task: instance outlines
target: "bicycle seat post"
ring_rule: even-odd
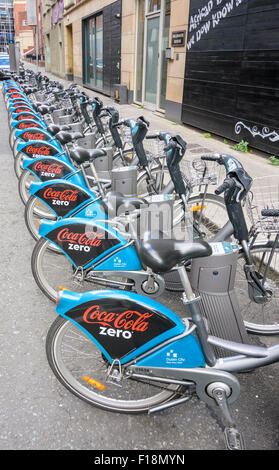
[[[95,166],[93,162],[93,160],[89,160],[90,168],[92,172],[95,182],[96,183],[101,196],[104,197],[105,193],[104,192],[103,187],[96,170]]]

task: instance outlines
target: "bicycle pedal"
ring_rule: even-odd
[[[245,450],[244,443],[244,441],[242,435],[236,428],[230,427],[226,427],[224,431],[227,449],[230,450]]]

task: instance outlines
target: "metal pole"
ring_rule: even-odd
[[[38,57],[39,53],[39,48],[38,31],[38,26],[39,25],[35,26],[36,43],[36,70],[38,73],[39,63],[38,65],[39,61]]]

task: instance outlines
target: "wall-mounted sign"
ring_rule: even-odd
[[[172,47],[181,47],[185,46],[185,42],[186,32],[185,30],[183,31],[176,31],[172,32]]]

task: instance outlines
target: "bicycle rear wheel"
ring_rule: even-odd
[[[165,384],[158,383],[154,385],[146,382],[138,381],[128,378],[123,379],[120,387],[105,381],[109,364],[102,353],[90,338],[74,324],[62,317],[58,317],[50,327],[46,340],[46,353],[49,364],[53,372],[63,386],[64,386],[72,393],[84,401],[90,404],[106,410],[124,413],[143,413],[148,411],[151,407],[156,406],[169,400],[177,394],[180,386],[170,386],[167,389]],[[100,390],[89,385],[83,378],[85,375],[106,386],[105,390]]]
[[[279,334],[279,247],[276,248],[269,267],[268,260],[272,249],[270,246],[262,245],[251,248],[251,255],[256,271],[262,275],[266,272],[266,280],[263,286],[272,293],[270,300],[263,304],[252,301],[249,296],[248,291],[248,285],[244,270],[245,259],[242,252],[240,252],[238,260],[235,284],[236,293],[246,329],[251,333],[266,335],[274,335]]]

